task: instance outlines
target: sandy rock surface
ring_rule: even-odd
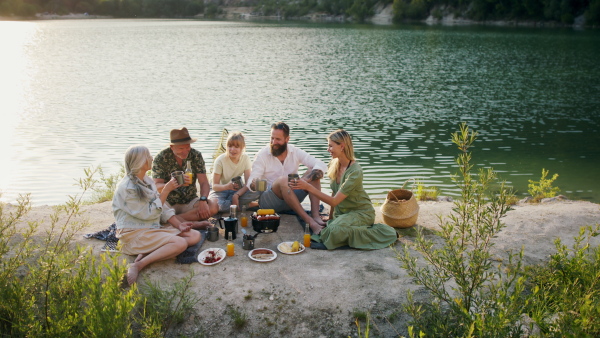
[[[295,216],[283,215],[278,232],[268,234],[261,234],[257,237],[255,247],[275,250],[278,256],[274,261],[266,263],[252,261],[248,256],[248,251],[242,249],[241,232],[236,242],[236,254],[213,266],[204,266],[200,264],[180,265],[173,260],[155,263],[141,272],[139,281],[168,285],[194,272],[192,292],[200,299],[189,319],[176,330],[185,337],[203,333],[208,337],[276,337],[341,337],[354,336],[356,332],[353,313],[369,311],[374,319],[373,335],[386,337],[406,335],[407,316],[400,307],[406,300],[406,290],[414,290],[417,298],[426,297],[426,292],[410,278],[400,265],[392,248],[373,251],[343,250],[325,251],[308,249],[297,255],[286,255],[277,251],[276,246],[283,241],[301,240],[303,231]],[[536,264],[545,261],[554,251],[554,239],[559,236],[569,246],[581,226],[600,223],[600,205],[581,201],[559,201],[554,203],[517,205],[504,219],[506,226],[496,238],[494,252],[501,257],[508,251],[517,251],[524,247],[526,264]],[[106,229],[113,221],[110,202],[85,206],[83,219],[91,222],[77,238],[78,243],[92,247],[97,254],[105,242],[95,239],[83,239],[84,234]],[[439,228],[438,215],[446,215],[452,211],[453,202],[421,202],[417,226],[435,230]],[[25,220],[45,220],[40,229],[47,228],[52,207],[34,207]],[[414,228],[400,231],[403,235],[394,247],[398,250],[413,240]],[[247,317],[246,325],[240,329],[235,328],[231,309]],[[226,247],[222,229],[218,242],[205,242],[201,249]],[[599,244],[600,238],[595,238],[594,246]],[[122,256],[131,262],[134,257]]]

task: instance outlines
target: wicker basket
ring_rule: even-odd
[[[395,228],[407,228],[415,225],[418,217],[419,206],[412,191],[403,189],[397,189],[389,192],[385,201],[381,207],[381,211],[385,224]]]

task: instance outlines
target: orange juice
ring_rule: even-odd
[[[184,184],[184,186],[188,186],[192,184],[191,183],[193,179],[193,173],[191,172],[187,172],[183,175],[185,175],[189,177],[189,180],[190,184]]]
[[[305,248],[309,248],[310,246],[311,239],[311,235],[309,234],[304,234],[304,243],[303,243],[305,247]]]
[[[234,243],[232,242],[228,242],[230,243],[227,243],[226,251],[226,255],[229,256],[234,256]]]
[[[246,227],[248,222],[248,218],[246,216],[242,216],[241,219],[241,225],[242,227]]]

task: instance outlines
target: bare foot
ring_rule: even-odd
[[[323,227],[327,226],[326,225],[326,222],[324,222],[320,215],[316,215],[318,216],[312,216],[312,217],[315,221],[318,224]]]
[[[139,273],[138,268],[136,263],[134,263],[129,266],[127,274],[127,281],[130,286],[136,283],[137,278]]]
[[[310,222],[310,224],[309,225],[313,232],[313,234],[319,234],[322,230],[325,227],[315,222]]]
[[[144,258],[146,256],[143,254],[139,254],[134,261],[135,264],[137,262]]]
[[[195,221],[197,222],[193,222],[192,227],[194,229],[205,230],[212,225],[211,224],[209,221]]]

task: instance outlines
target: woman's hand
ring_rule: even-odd
[[[291,181],[288,182],[288,186],[295,190],[299,189],[309,191],[314,187],[302,178],[300,179],[299,179]]]
[[[178,184],[176,179],[173,176],[170,181],[166,183],[163,189],[164,191],[165,189],[169,192],[170,192],[176,189],[182,185],[180,185]]]

